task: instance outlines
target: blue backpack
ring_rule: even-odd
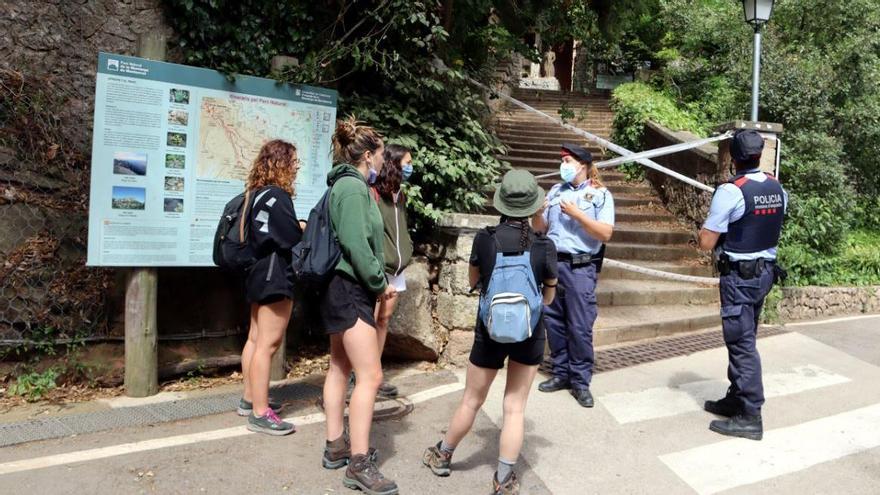
[[[495,242],[497,250],[495,265],[486,290],[480,298],[479,315],[491,338],[498,343],[512,343],[521,342],[529,338],[537,325],[543,308],[543,299],[537,285],[530,261],[530,252],[527,250],[517,255],[505,255],[501,248],[492,230],[490,234]]]

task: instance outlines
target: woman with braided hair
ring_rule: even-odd
[[[498,465],[493,482],[493,494],[506,495],[519,493],[519,483],[513,470],[522,446],[524,434],[524,409],[538,366],[542,362],[546,338],[540,309],[536,324],[528,337],[520,341],[502,343],[492,336],[483,317],[477,319],[474,342],[470,355],[463,398],[454,415],[444,438],[424,452],[423,462],[436,476],[448,476],[451,471],[451,459],[455,448],[470,430],[494,379],[507,360],[507,378],[503,401],[504,417],[500,441]],[[494,206],[502,215],[499,225],[482,230],[475,236],[470,259],[469,279],[472,288],[480,287],[481,295],[486,299],[497,263],[507,256],[523,256],[531,270],[539,299],[534,302],[540,305],[547,305],[554,299],[557,274],[556,250],[552,242],[532,229],[528,220],[541,208],[545,194],[531,174],[523,170],[514,170],[506,173],[495,195]],[[522,287],[523,294],[529,292],[528,287]]]

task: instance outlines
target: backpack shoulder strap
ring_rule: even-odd
[[[243,203],[242,210],[239,221],[239,238],[243,243],[246,239],[245,235],[246,236],[249,230],[245,225],[250,223],[250,219],[248,218],[248,214],[250,202],[250,197],[251,191],[248,189],[246,189]]]

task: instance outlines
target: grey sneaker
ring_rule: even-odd
[[[271,407],[264,416],[258,417],[254,416],[253,411],[248,417],[247,429],[254,432],[263,433],[271,435],[280,436],[287,435],[295,432],[296,428],[293,424],[283,421],[278,416]]]
[[[442,442],[438,442],[436,446],[429,447],[423,454],[423,464],[429,468],[435,475],[445,477],[450,475],[451,471],[451,454],[448,454],[442,451],[440,447]]]
[[[252,402],[249,402],[242,398],[241,397],[237,411],[237,415],[244,417],[249,416],[253,411],[253,406]],[[270,399],[268,403],[270,409],[274,411],[279,411],[283,406],[283,404]]]
[[[385,478],[376,466],[376,464],[366,455],[359,454],[351,456],[351,461],[345,472],[343,479],[344,486],[353,489],[359,489],[369,495],[395,495],[399,493],[399,489],[394,481]]]
[[[343,434],[341,437],[333,441],[327,441],[325,447],[322,459],[322,466],[326,469],[338,469],[349,464],[351,457],[350,441],[347,434]],[[378,461],[378,454],[375,448],[369,447],[368,458],[374,463]]]
[[[493,495],[518,495],[520,491],[520,484],[516,476],[515,472],[511,471],[502,483],[497,482],[497,472],[493,477]]]

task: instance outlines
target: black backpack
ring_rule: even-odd
[[[250,190],[233,197],[225,206],[214,236],[213,251],[213,261],[218,267],[234,270],[244,270],[248,268],[256,261],[256,257],[248,241],[249,225],[249,214],[251,198]]]
[[[291,265],[295,280],[303,290],[310,292],[321,292],[326,288],[333,276],[336,267],[341,257],[341,250],[336,235],[333,230],[330,215],[330,197],[332,189],[332,183],[317,204],[311,211],[301,241],[292,248]],[[337,180],[347,176],[358,177],[353,173],[342,175]]]

